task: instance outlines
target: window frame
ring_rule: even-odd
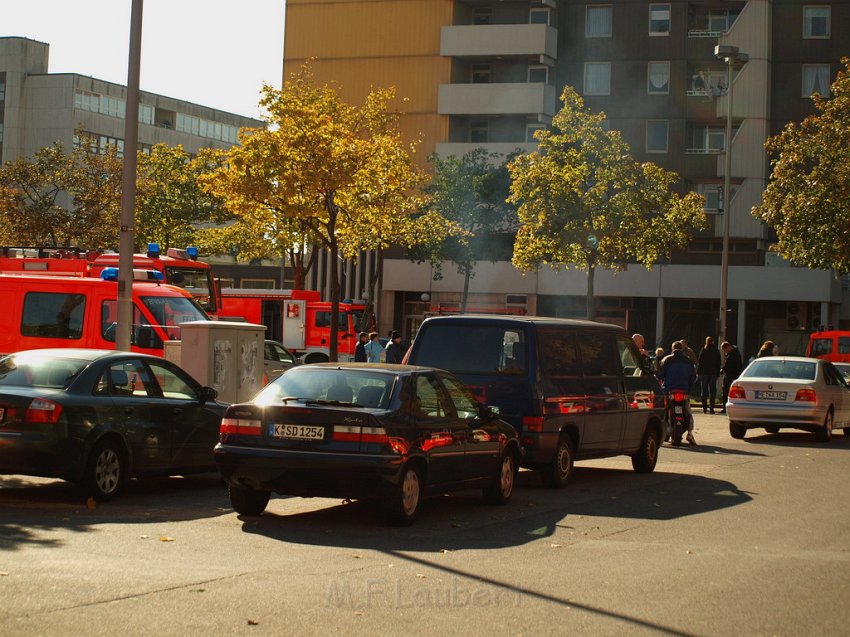
[[[529,24],[543,24],[547,26],[551,26],[551,9],[547,7],[533,7],[529,9]],[[546,17],[545,22],[536,22],[532,17],[536,15],[545,15]]]
[[[471,121],[469,127],[469,143],[473,143],[482,144],[489,143],[489,122],[485,121]],[[476,139],[476,134],[479,134],[483,132],[483,139]]]
[[[490,83],[492,74],[492,67],[488,64],[472,64],[470,67],[470,83],[475,84],[479,84]],[[476,81],[477,76],[483,79],[486,76],[486,81]]]
[[[671,77],[670,68],[671,66],[670,61],[657,60],[655,61],[647,61],[647,95],[669,95],[670,91],[670,75]],[[652,83],[651,79],[652,75],[652,65],[662,65],[666,66],[666,86],[665,90],[652,90]]]
[[[549,80],[549,67],[544,64],[529,64],[527,71],[527,83],[539,83],[548,84]],[[539,71],[542,70],[545,72],[545,78],[543,81],[533,80],[531,79],[531,75],[533,71]]]
[[[669,119],[646,119],[645,136],[645,152],[648,154],[667,154],[669,151]],[[665,124],[665,142],[663,150],[655,149],[650,149],[650,125],[654,123],[663,123]]]
[[[801,64],[801,97],[808,99],[812,97],[816,91],[814,90],[807,92],[807,80],[806,73],[807,69],[826,69],[826,76],[827,90],[825,95],[821,93],[821,97],[828,98],[831,94],[831,84],[830,80],[831,74],[831,64]]]
[[[594,4],[592,5],[586,5],[585,20],[585,38],[609,38],[613,37],[613,5],[609,4]],[[597,9],[607,9],[608,15],[608,33],[590,33],[588,28],[590,23],[588,18],[592,10],[596,10]]]
[[[600,95],[611,95],[611,61],[587,61],[584,63],[583,78],[583,95],[595,96]],[[607,68],[608,72],[607,77],[607,89],[604,91],[598,91],[590,92],[588,89],[588,70],[591,68]]]
[[[802,8],[802,39],[831,39],[831,5],[804,5]],[[826,10],[826,35],[813,35],[811,32],[811,17],[807,17],[807,10],[811,10],[814,9],[821,9]]]
[[[651,37],[661,37],[670,36],[672,28],[672,7],[670,3],[650,3],[648,9],[648,35]],[[653,31],[653,8],[661,9],[659,8],[666,7],[667,15],[667,31]]]

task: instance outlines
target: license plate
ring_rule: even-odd
[[[301,440],[324,440],[324,426],[314,426],[283,424],[271,424],[271,436],[275,438]]]
[[[677,414],[683,414],[683,407],[679,406],[674,406],[674,413]]]
[[[788,392],[780,391],[755,391],[755,398],[763,400],[785,400]]]

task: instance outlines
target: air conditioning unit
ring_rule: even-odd
[[[798,330],[803,329],[807,326],[806,319],[806,304],[797,302],[786,302],[786,329],[791,330]]]
[[[823,320],[821,314],[821,303],[812,303],[810,309],[810,319],[808,325],[811,330],[818,331],[823,324]]]

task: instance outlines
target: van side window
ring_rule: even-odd
[[[642,361],[635,349],[634,345],[632,340],[626,336],[622,335],[618,335],[617,340],[617,346],[620,354],[620,358],[622,365],[622,374],[625,376],[640,376],[642,373]]]
[[[528,343],[523,330],[492,325],[433,325],[430,329],[422,330],[417,337],[417,353],[416,364],[426,366],[450,370],[454,373],[489,374],[522,374],[527,368]]]
[[[838,338],[838,354],[850,354],[850,337],[840,336]]]
[[[579,394],[583,394],[581,379],[582,372],[576,342],[575,332],[571,330],[555,329],[539,329],[538,334],[538,340],[541,374],[544,394],[548,396],[567,396]]]
[[[586,332],[579,340],[579,347],[585,376],[620,376],[622,365],[616,348],[614,334],[602,332]]]
[[[21,336],[43,337],[67,339],[80,339],[82,335],[82,330],[85,308],[85,295],[79,294],[28,292],[24,298],[21,327]]]
[[[813,339],[812,343],[811,356],[816,357],[832,353],[832,338],[819,338],[817,339]],[[848,348],[848,352],[850,352],[850,348]]]

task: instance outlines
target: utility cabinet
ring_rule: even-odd
[[[203,385],[210,386],[217,391],[219,400],[230,403],[243,402],[251,399],[263,387],[264,359],[264,338],[265,326],[251,323],[223,321],[194,321],[180,324],[181,338],[179,349],[173,346],[165,349],[165,357],[178,364]]]

